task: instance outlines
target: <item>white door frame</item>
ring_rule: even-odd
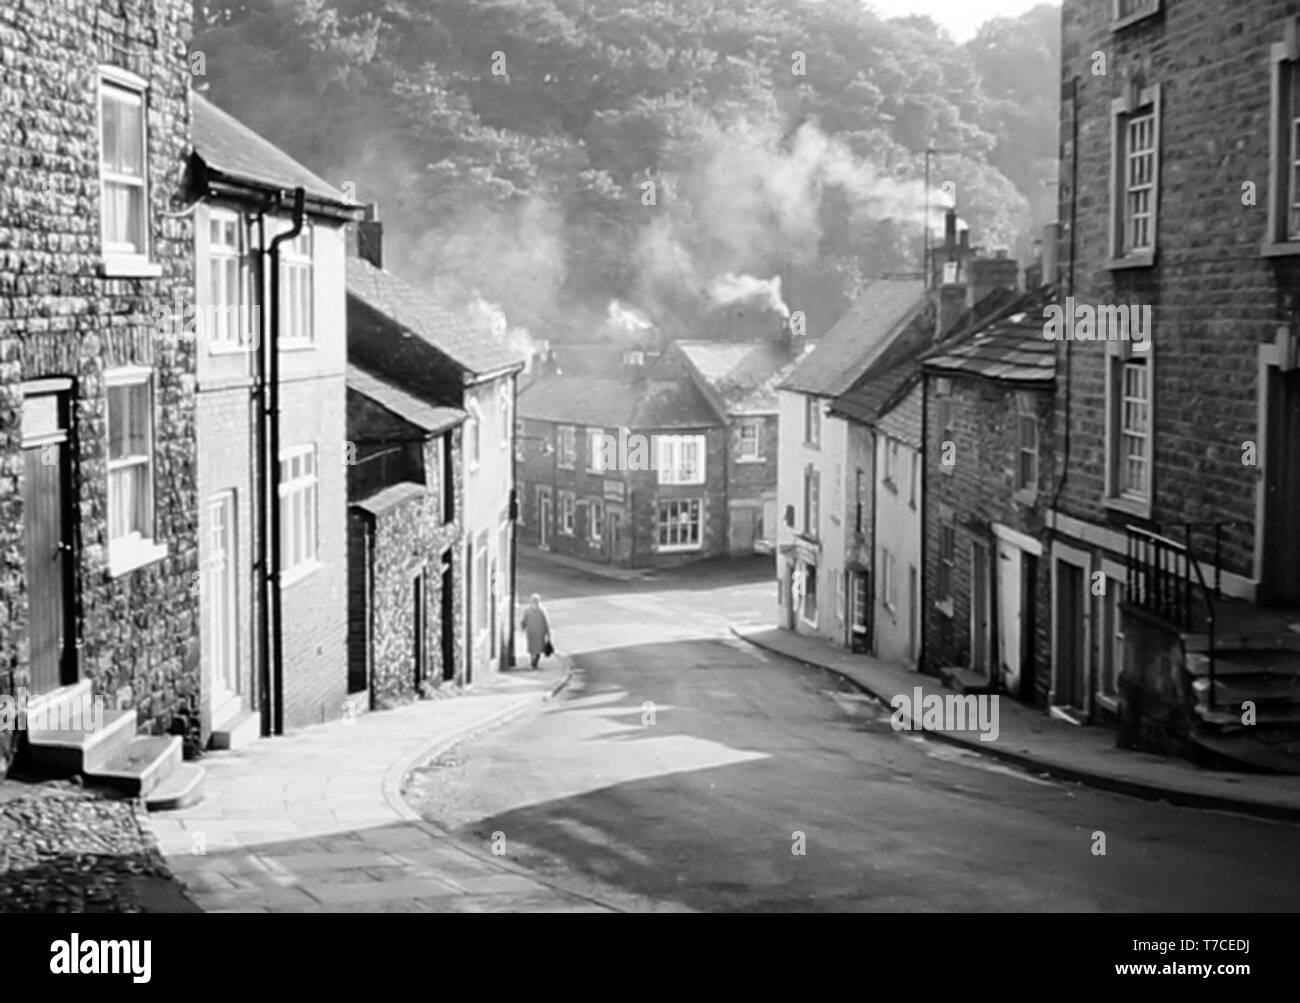
[[[1084,705],[1081,709],[1085,714],[1090,712],[1092,700],[1090,681],[1093,677],[1092,637],[1093,633],[1091,594],[1089,589],[1091,562],[1091,556],[1088,552],[1054,541],[1052,545],[1050,557],[1051,593],[1051,621],[1050,625],[1051,651],[1051,682],[1047,701],[1053,716],[1066,717],[1057,710],[1059,651],[1060,639],[1057,634],[1058,614],[1058,605],[1062,599],[1061,584],[1058,578],[1058,562],[1064,562],[1081,569],[1083,594],[1079,598],[1082,604],[1083,644],[1081,667],[1083,674],[1081,689]]]
[[[202,646],[208,653],[204,683],[212,728],[219,727],[227,715],[227,705],[238,702],[240,689],[240,660],[237,515],[236,495],[233,488],[212,493],[205,503],[203,532],[207,538],[207,555],[201,583],[201,607],[207,637]],[[219,514],[224,520],[224,551],[216,550],[217,525],[214,520]]]

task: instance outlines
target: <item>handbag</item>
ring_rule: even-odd
[[[549,639],[544,643],[543,654],[547,657],[552,657],[555,651],[554,647]]]

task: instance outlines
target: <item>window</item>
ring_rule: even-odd
[[[220,209],[212,209],[210,214],[207,270],[209,307],[205,314],[206,331],[212,350],[245,348],[252,343],[253,312],[252,273],[245,243],[241,217],[236,213]]]
[[[941,523],[939,527],[939,563],[936,587],[937,598],[939,602],[950,602],[953,594],[953,570],[955,562],[955,526]]]
[[[557,461],[558,466],[564,468],[575,468],[577,455],[576,430],[573,426],[559,426],[559,455]]]
[[[1126,95],[1112,102],[1112,144],[1114,189],[1111,194],[1111,268],[1153,265],[1156,245],[1157,225],[1159,160],[1159,85],[1145,90],[1130,89]]]
[[[685,436],[656,436],[658,484],[697,485],[705,483],[705,436],[701,435]]]
[[[863,468],[857,468],[855,474],[855,485],[854,489],[855,507],[854,527],[856,532],[860,534],[863,532],[864,522],[865,475]]]
[[[122,71],[105,68],[101,77],[100,102],[101,231],[103,252],[106,258],[147,258],[149,230],[145,83]]]
[[[1032,492],[1036,490],[1038,481],[1038,422],[1033,400],[1025,395],[1019,395],[1017,399],[1018,453],[1017,488]]]
[[[853,574],[853,579],[851,597],[852,606],[851,613],[851,623],[854,631],[860,633],[866,632],[868,627],[868,608],[869,584],[867,576],[863,574]]]
[[[820,473],[810,464],[805,468],[804,481],[804,535],[814,539],[818,537],[820,523],[819,518]]]
[[[949,397],[940,397],[937,401],[937,422],[940,434],[939,468],[941,472],[951,475],[955,467],[955,436],[954,401]]]
[[[441,521],[445,524],[455,520],[455,455],[452,431],[443,434],[439,447],[440,453],[440,468],[442,472],[441,511]]]
[[[1112,0],[1112,31],[1118,29],[1157,13],[1160,8],[1160,0]]]
[[[762,460],[761,422],[754,420],[745,420],[740,423],[738,431],[739,441],[739,459],[743,461]]]
[[[1283,41],[1272,45],[1270,54],[1272,107],[1270,123],[1270,174],[1268,214],[1268,231],[1264,245],[1264,254],[1300,254],[1300,36],[1295,18],[1285,23]]]
[[[814,447],[819,447],[821,440],[821,404],[818,398],[809,396],[805,398],[805,444]]]
[[[469,401],[468,414],[464,424],[464,448],[468,458],[468,465],[471,470],[477,469],[481,460],[481,416],[477,401]]]
[[[605,518],[605,510],[603,500],[593,500],[589,504],[589,537],[592,543],[601,543],[603,536],[603,526]]]
[[[899,445],[897,441],[884,437],[882,441],[883,466],[884,470],[882,483],[890,490],[896,493],[897,489],[895,482],[895,476],[899,451]]]
[[[590,472],[597,473],[604,473],[609,469],[606,463],[607,453],[605,446],[605,434],[602,428],[589,428],[587,432],[589,459],[588,467]]]
[[[152,455],[153,410],[151,371],[130,369],[106,373],[108,424],[108,509],[110,566],[132,565],[135,557],[153,546],[154,509]]]
[[[1117,360],[1116,367],[1120,379],[1117,466],[1116,484],[1119,495],[1137,500],[1146,500],[1149,496],[1150,397],[1145,361]]]
[[[920,463],[920,453],[914,450],[911,453],[911,463],[909,483],[910,489],[909,506],[914,509],[917,507],[917,501],[919,489]]]
[[[569,492],[559,492],[560,512],[560,532],[565,535],[574,535],[574,527],[575,496]]]
[[[302,232],[296,237],[279,245],[280,270],[280,337],[283,342],[313,343],[314,339],[313,308],[313,278],[312,233],[310,225],[304,224]]]
[[[897,606],[897,598],[896,594],[897,584],[897,564],[895,558],[888,550],[881,548],[881,569],[882,601],[887,609],[894,611]]]
[[[280,547],[281,571],[285,573],[308,566],[316,561],[318,549],[318,504],[317,451],[314,444],[282,452],[279,459]]]
[[[680,500],[663,500],[658,503],[658,550],[688,549],[698,549],[701,545],[701,501],[697,499],[684,499]]]

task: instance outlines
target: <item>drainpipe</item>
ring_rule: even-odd
[[[255,553],[255,574],[258,616],[257,637],[257,706],[260,717],[260,734],[266,736],[271,735],[270,674],[270,631],[268,579],[266,569],[268,510],[266,487],[265,433],[266,389],[265,375],[266,285],[265,263],[266,257],[265,219],[269,204],[258,211],[256,221],[258,236],[255,257],[256,302],[264,306],[258,313],[258,341],[252,353],[254,370],[252,391],[253,419],[250,423],[251,482],[253,491],[258,547]]]
[[[511,522],[510,541],[509,617],[507,664],[511,669],[517,667],[516,653],[517,573],[518,521],[520,506],[518,494],[518,444],[517,373],[512,379],[512,417],[510,446],[511,476],[509,514]]]
[[[301,235],[304,222],[305,189],[300,186],[294,190],[292,228],[274,237],[269,248],[270,264],[270,335],[267,347],[269,358],[269,391],[266,412],[268,430],[266,503],[269,507],[270,532],[266,542],[270,573],[272,632],[271,638],[272,656],[271,662],[273,703],[272,710],[272,734],[283,735],[283,649],[281,559],[280,541],[281,533],[279,496],[280,406],[279,342],[280,332],[280,245]]]
[[[922,413],[920,489],[920,524],[921,558],[919,562],[918,579],[919,605],[918,617],[919,633],[917,663],[918,672],[925,673],[928,665],[926,643],[929,632],[926,626],[929,612],[926,597],[927,571],[926,542],[929,538],[927,532],[927,512],[929,503],[928,484],[928,464],[926,454],[928,447],[929,377],[923,368],[921,373],[922,397]],[[873,507],[874,503],[874,475],[873,471]]]

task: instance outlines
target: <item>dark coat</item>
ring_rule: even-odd
[[[550,640],[550,628],[548,618],[542,608],[529,606],[525,611],[521,626],[526,631],[528,647],[530,654],[542,654],[546,643]]]

